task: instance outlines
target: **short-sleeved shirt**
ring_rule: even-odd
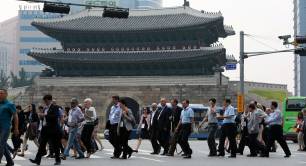
[[[181,123],[184,124],[192,123],[192,120],[190,119],[194,118],[194,112],[191,108],[187,107],[188,108],[184,108],[181,113],[180,120],[181,118]]]
[[[207,115],[208,123],[211,124],[218,123],[216,106],[214,107],[210,107],[208,111],[207,110]]]
[[[225,108],[224,116],[231,116],[228,118],[224,118],[223,123],[224,124],[235,123],[236,113],[234,107],[233,108],[230,104],[229,106]]]
[[[0,102],[0,129],[10,129],[11,125],[12,118],[14,113],[16,113],[16,109],[15,105],[7,100],[2,101],[4,102]]]

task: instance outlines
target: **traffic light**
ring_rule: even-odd
[[[295,43],[300,44],[306,44],[306,36],[297,36],[295,39]]]
[[[70,10],[70,6],[67,4],[62,4],[54,3],[46,2],[44,3],[43,12],[58,13],[65,14],[69,14]]]
[[[105,8],[103,13],[103,17],[118,18],[128,18],[129,16],[129,9],[127,8],[128,9],[122,8]]]

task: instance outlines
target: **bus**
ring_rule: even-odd
[[[295,128],[298,113],[301,112],[302,109],[306,107],[306,97],[299,97],[295,96],[297,97],[289,97],[284,100],[283,105],[283,111],[282,109],[283,115],[283,129],[284,135],[286,139],[292,141],[296,143],[297,142],[297,138],[296,127]]]

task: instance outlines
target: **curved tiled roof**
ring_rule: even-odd
[[[219,56],[218,55],[226,57],[225,54],[225,49],[221,46],[216,47],[207,47],[198,49],[184,50],[171,50],[149,51],[116,51],[94,52],[82,52],[84,51],[76,52],[60,50],[32,50],[28,55],[43,63],[47,61],[70,61],[87,62],[108,63],[114,63],[118,62],[122,63],[127,62],[147,62],[167,60],[168,61],[170,60],[175,61],[195,59],[209,57],[213,55]]]
[[[146,10],[130,10],[130,14],[128,19],[110,18],[106,18],[102,17],[103,9],[95,9],[85,10],[79,13],[65,16],[61,18],[47,19],[39,19],[32,22],[32,25],[43,31],[43,29],[63,30],[78,31],[97,31],[101,32],[106,31],[132,31],[162,29],[182,28],[208,24],[209,23],[217,21],[221,21],[223,24],[223,17],[220,12],[216,13],[211,13],[200,11],[187,7],[177,7],[173,8],[154,9]]]

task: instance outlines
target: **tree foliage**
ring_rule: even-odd
[[[8,88],[9,86],[9,76],[6,76],[6,75],[2,69],[0,72],[0,88]]]
[[[15,74],[11,72],[10,76],[11,78],[11,84],[10,84],[12,88],[27,86],[31,85],[32,83],[33,85],[34,78],[28,78],[28,76],[27,76],[25,71],[23,67],[19,73],[19,77],[15,75],[13,75]]]

